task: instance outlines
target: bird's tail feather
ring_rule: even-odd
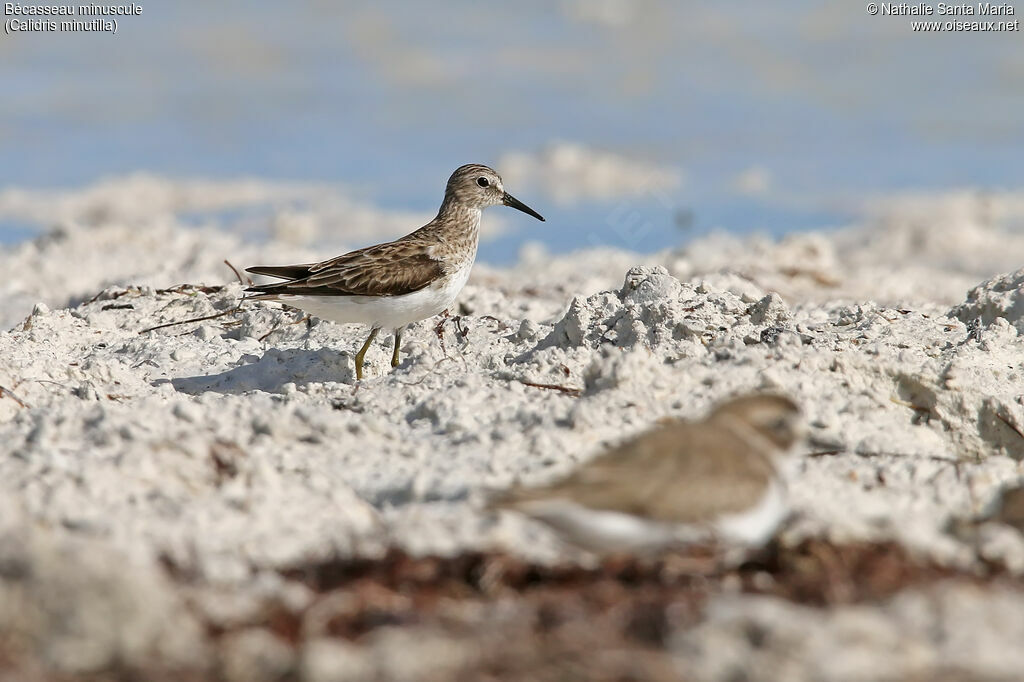
[[[255,266],[246,268],[246,272],[268,276],[287,280],[299,279],[309,276],[312,265],[308,264],[304,265],[274,266]]]

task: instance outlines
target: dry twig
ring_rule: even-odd
[[[312,318],[308,315],[305,315],[294,321],[276,327],[259,337],[258,341],[262,342],[273,333],[279,331],[285,327],[309,321]]]
[[[1012,430],[1019,436],[1024,440],[1024,433],[1015,425],[1006,418],[997,412],[995,412],[995,416],[1002,422]]]
[[[29,405],[23,401],[9,389],[1,385],[0,386],[0,398],[4,397],[8,397],[15,401],[20,407],[25,408],[29,408]]]
[[[531,387],[558,391],[574,397],[579,397],[582,393],[582,389],[574,387],[564,386],[552,384],[537,383],[519,379],[516,380],[523,384]]]
[[[173,326],[195,322],[205,321],[215,319],[238,312],[241,307],[237,306],[234,308],[216,314],[167,323],[162,324],[139,331],[140,335],[156,330]]]
[[[254,283],[251,277],[245,276],[244,280],[243,277],[238,269],[226,259],[223,262],[232,270],[239,281],[243,286],[252,286]]]

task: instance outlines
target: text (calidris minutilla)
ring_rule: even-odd
[[[505,191],[500,177],[492,168],[470,163],[458,168],[448,180],[443,201],[436,217],[421,228],[397,240],[357,250],[319,263],[285,266],[259,266],[247,268],[248,272],[280,278],[287,281],[251,287],[245,291],[258,294],[248,300],[276,300],[320,318],[336,322],[365,324],[371,328],[368,338],[355,356],[356,378],[362,379],[364,356],[381,327],[395,330],[392,367],[398,366],[401,334],[406,325],[441,313],[451,305],[467,281],[476,256],[482,208],[495,205],[511,206],[543,221],[543,217]]]

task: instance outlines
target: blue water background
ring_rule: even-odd
[[[380,207],[428,212],[437,205],[448,172],[464,162],[495,163],[505,151],[536,151],[552,141],[566,140],[684,171],[686,181],[664,201],[642,196],[627,199],[642,227],[625,231],[614,219],[622,199],[559,205],[539,192],[510,190],[549,218],[544,225],[519,215],[505,217],[514,230],[482,246],[481,257],[496,263],[512,260],[523,241],[539,240],[557,253],[598,243],[652,251],[715,229],[777,233],[844,224],[860,197],[912,190],[1020,188],[1024,175],[1024,44],[1021,32],[914,34],[908,17],[869,16],[860,2],[693,3],[664,1],[388,2],[142,2],[143,16],[120,18],[118,34],[26,33],[0,36],[0,187],[77,187],[105,177],[142,170],[170,176],[339,182]],[[773,180],[769,192],[747,197],[734,188],[736,175],[752,167],[763,168]],[[0,223],[0,242],[15,243],[44,226]]]

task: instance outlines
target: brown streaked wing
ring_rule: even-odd
[[[564,497],[590,508],[639,515],[656,520],[675,523],[698,523],[722,514],[742,511],[758,499],[775,472],[771,463],[760,455],[753,453],[731,434],[700,424],[680,423],[656,429],[591,460],[567,478],[546,487],[513,491],[506,500],[508,505],[540,498]]]
[[[662,489],[645,500],[644,515],[657,520],[678,523],[698,523],[712,520],[720,515],[742,512],[758,502],[777,473],[769,454],[751,449],[750,444],[735,434],[707,423],[691,426],[685,446],[680,446],[675,458],[677,466],[674,478],[662,480]]]
[[[356,296],[397,296],[418,291],[446,274],[443,263],[431,257],[427,245],[415,241],[398,241],[365,248],[310,266],[308,276],[272,286],[273,293]]]
[[[687,425],[679,424],[671,427],[659,428],[624,443],[586,462],[566,477],[547,486],[514,488],[497,503],[515,507],[516,503],[540,499],[564,497],[593,508],[614,509],[630,513],[639,513],[638,501],[661,486],[660,479],[673,477],[676,465],[671,454],[666,454],[666,448],[675,448],[668,431],[685,430]],[[623,490],[631,491],[628,501],[621,494]],[[634,485],[623,488],[626,481],[634,481]]]

